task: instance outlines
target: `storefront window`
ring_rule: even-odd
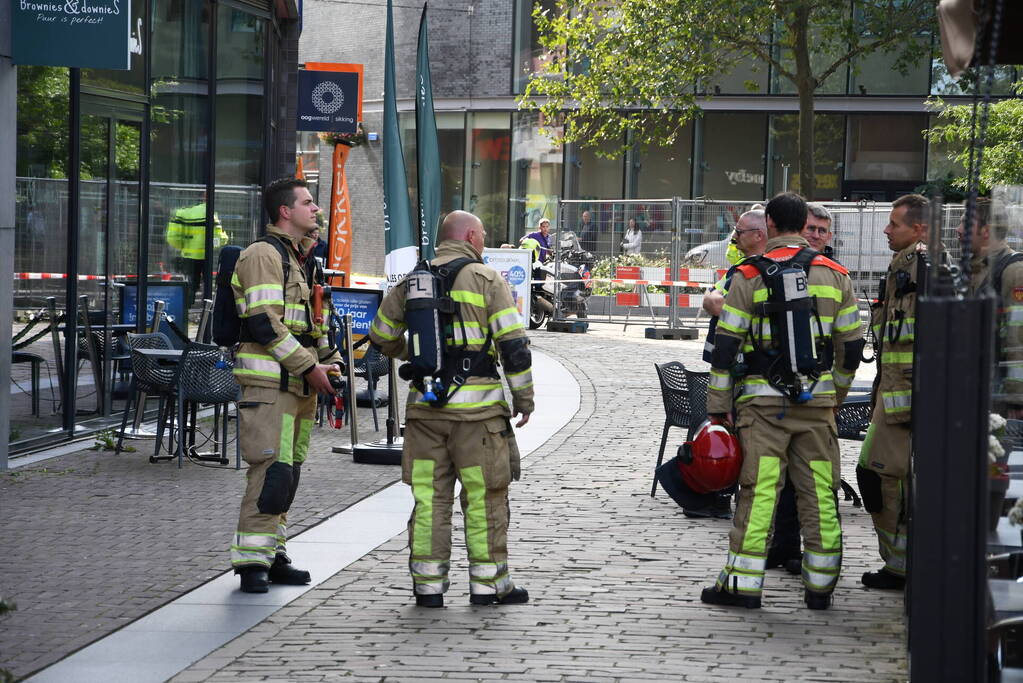
[[[954,79],[949,75],[940,54],[931,60],[931,94],[941,96],[973,96],[976,86],[976,71],[971,70]],[[992,93],[996,95],[1011,95],[1011,85],[1019,78],[1019,72],[1014,66],[995,66]],[[986,69],[981,69],[982,78],[986,79]],[[982,80],[981,86],[985,86],[987,80]]]
[[[679,197],[687,198],[691,196],[693,127],[690,123],[678,135],[674,144],[669,147],[651,145],[644,151],[637,150],[634,154],[629,169],[633,176],[630,185],[634,187],[633,198],[648,199]]]
[[[767,131],[767,114],[709,113],[703,117],[702,157],[697,172],[696,195],[714,199],[763,199],[766,193],[765,182],[764,148]]]
[[[522,112],[514,115],[514,127],[512,161],[511,240],[514,244],[524,235],[536,229],[541,216],[551,221],[552,230],[557,230],[558,212],[558,198],[562,190],[563,159],[562,146],[552,142],[548,136],[539,133],[541,115],[535,112]],[[560,125],[556,129],[560,134]]]
[[[922,182],[924,175],[925,142],[922,133],[927,124],[927,115],[907,114],[887,114],[883,115],[849,115],[848,122],[847,166],[845,176],[847,180],[872,180]]]
[[[506,113],[488,113],[469,114],[471,148],[468,156],[467,183],[470,193],[467,209],[482,220],[487,232],[487,246],[497,246],[509,240],[507,216],[511,151],[510,115]]]
[[[814,120],[814,131],[815,191],[811,199],[818,201],[835,201],[840,200],[845,128],[845,117],[841,115],[817,114]],[[802,193],[798,152],[798,114],[771,115],[771,190],[768,195],[788,190]]]
[[[47,297],[53,297],[58,314],[64,311],[66,279],[37,279],[44,273],[62,273],[66,272],[67,207],[69,75],[66,68],[19,65],[17,77],[17,129],[13,305],[17,309],[36,312],[48,306]],[[61,421],[58,370],[51,338],[45,332],[46,319],[41,318],[34,324],[18,320],[12,323],[15,352],[29,354],[45,359],[39,368],[38,414],[34,414],[32,389],[33,361],[19,362],[16,355],[8,385],[11,393],[9,442],[18,443],[60,427]]]

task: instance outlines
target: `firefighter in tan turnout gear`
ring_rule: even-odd
[[[877,345],[878,371],[873,397],[873,412],[857,467],[857,480],[866,510],[871,514],[878,539],[879,553],[885,565],[877,571],[864,573],[860,581],[869,588],[901,590],[905,584],[908,523],[908,491],[911,451],[911,406],[916,299],[926,267],[926,244],[928,224],[928,200],[920,194],[900,196],[893,204],[888,225],[884,231],[891,249],[895,254],[887,272],[878,302],[871,309],[871,327]]]
[[[486,231],[478,218],[469,213],[455,210],[443,222],[435,258],[429,264],[449,274],[457,268],[448,292],[455,309],[450,327],[440,333],[446,367],[455,365],[465,371],[464,384],[444,396],[447,402],[438,408],[429,389],[421,390],[423,379],[413,380],[407,404],[402,473],[403,482],[411,485],[415,503],[409,523],[410,570],[417,606],[442,607],[449,580],[453,494],[456,478],[462,485],[460,501],[464,515],[471,605],[527,603],[528,592],[512,583],[507,565],[508,491],[510,480],[518,478],[518,452],[509,417],[522,415],[515,426],[524,426],[534,408],[530,353],[524,327],[507,284],[496,271],[480,262]],[[403,332],[418,340],[412,321],[418,293],[414,284],[417,270],[398,283],[386,296],[371,326],[370,339],[388,356],[405,359],[410,355]],[[511,390],[512,404],[510,411],[495,363],[498,352]],[[455,386],[442,376],[441,386]]]
[[[244,250],[238,260],[231,284],[241,324],[240,343],[233,372],[241,388],[239,436],[242,456],[248,464],[247,483],[231,553],[232,566],[241,577],[241,591],[256,593],[266,592],[270,582],[299,585],[310,582],[309,572],[292,567],[285,548],[287,513],[294,499],[308,447],[318,393],[334,393],[327,375],[341,359],[328,345],[327,329],[313,322],[306,256],[314,242],[306,235],[316,227],[316,207],[304,181],[288,178],[272,182],[264,191],[264,205],[273,223],[267,229],[267,235]],[[268,239],[283,243],[289,262],[287,282],[281,252]]]
[[[788,478],[794,484],[805,549],[802,561],[805,602],[810,609],[827,609],[841,569],[842,535],[835,493],[840,484],[840,463],[834,409],[843,402],[860,361],[863,343],[857,305],[846,269],[814,251],[799,234],[806,221],[807,205],[799,195],[784,192],[771,200],[765,209],[769,239],[764,256],[751,258],[738,267],[726,297],[717,328],[711,370],[707,409],[711,421],[730,424],[733,400],[737,410],[736,425],[743,452],[739,494],[730,536],[728,559],[714,586],[702,590],[703,603],[760,608],[770,533],[778,495]],[[735,357],[742,350],[745,362],[736,366]]]
[[[977,201],[975,226],[979,226],[972,233],[971,243],[972,247],[970,294],[977,295],[990,287],[998,301],[998,332],[996,346],[998,364],[995,379],[993,411],[1011,419],[1023,419],[1023,253],[1014,250],[1005,243],[1009,227],[1008,218],[1002,210],[993,215],[991,201],[982,197]],[[964,224],[957,226],[960,239],[964,236]]]

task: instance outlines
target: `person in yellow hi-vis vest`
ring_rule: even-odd
[[[205,250],[207,211],[205,198],[196,205],[177,209],[167,225],[166,242],[180,253],[182,272],[188,279],[188,286],[186,290],[186,306],[190,306],[203,283],[206,257]],[[216,250],[227,244],[229,237],[223,229],[218,216],[214,212],[213,219],[213,246]]]
[[[528,591],[515,585],[509,575],[507,548],[509,483],[519,478],[519,456],[509,417],[521,415],[516,427],[524,426],[534,409],[531,357],[524,324],[513,301],[510,288],[497,271],[481,262],[485,231],[478,217],[463,211],[453,211],[444,220],[433,266],[456,269],[448,294],[457,309],[450,333],[440,336],[445,344],[444,367],[436,378],[441,390],[455,388],[445,395],[446,403],[438,403],[431,387],[414,378],[408,398],[402,468],[402,481],[411,485],[415,504],[409,523],[410,570],[417,607],[443,607],[443,596],[449,585],[452,505],[456,478],[462,485],[461,498],[469,560],[470,603],[475,605],[527,603]],[[421,332],[409,312],[423,311],[421,282],[412,274],[390,289],[371,325],[370,340],[390,357],[403,358],[419,353]],[[499,356],[511,393],[512,404],[509,408],[496,362]],[[404,333],[408,328],[412,342],[406,345]]]

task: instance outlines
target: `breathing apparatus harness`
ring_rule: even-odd
[[[472,376],[488,376],[499,378],[495,362],[489,353],[492,342],[492,332],[488,329],[486,339],[481,348],[471,350],[460,306],[450,295],[455,279],[462,268],[471,263],[482,263],[479,259],[462,257],[440,265],[435,265],[426,260],[419,262],[406,278],[405,322],[409,333],[409,362],[399,367],[399,376],[411,382],[431,407],[440,408],[447,404],[456,391]],[[456,318],[462,331],[460,344],[455,333]]]
[[[762,255],[747,259],[745,263],[755,267],[760,274],[768,291],[768,300],[754,305],[753,315],[769,320],[772,345],[765,344],[763,324],[758,332],[751,331],[750,336],[754,351],[745,354],[744,363],[736,369],[741,375],[756,374],[763,376],[769,385],[797,404],[809,402],[822,373],[830,368],[833,360],[833,351],[831,339],[822,334],[815,341],[811,320],[816,320],[817,330],[823,330],[815,296],[809,294],[809,267],[819,252],[803,247],[787,260],[778,260]]]

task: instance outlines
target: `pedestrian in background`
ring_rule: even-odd
[[[636,218],[630,218],[628,222],[628,226],[621,245],[624,254],[629,255],[638,255],[641,253],[642,241],[642,231],[638,226]]]

